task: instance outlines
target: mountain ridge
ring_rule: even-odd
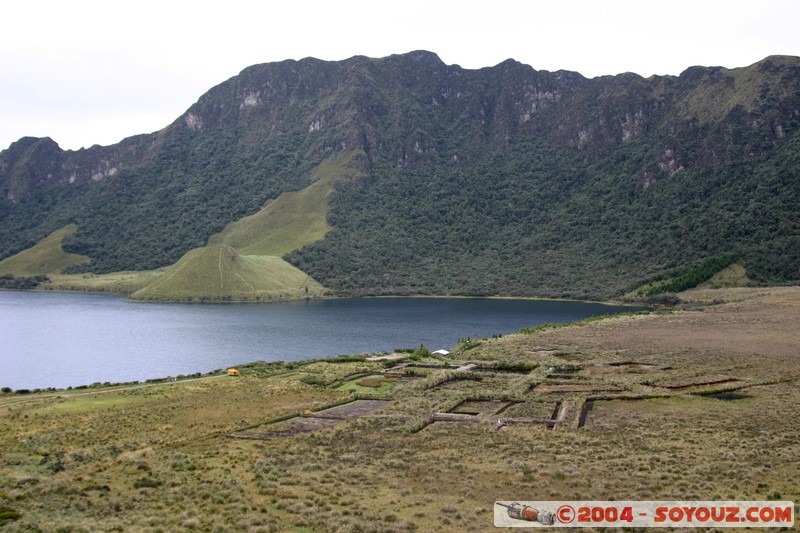
[[[296,73],[295,65],[303,69],[324,67],[372,64],[406,58],[419,62],[432,63],[439,70],[453,69],[457,72],[489,72],[501,69],[506,72],[517,69],[527,70],[535,75],[553,75],[557,79],[563,77],[574,83],[599,81],[615,83],[620,80],[637,83],[680,83],[689,84],[704,76],[723,76],[727,73],[769,69],[776,63],[794,63],[794,70],[798,69],[798,58],[793,56],[771,55],[749,66],[737,68],[690,66],[679,75],[653,75],[647,78],[631,72],[586,78],[577,72],[562,70],[555,71],[539,70],[510,58],[493,66],[467,70],[457,65],[447,65],[433,52],[420,50],[402,54],[397,54],[382,58],[356,56],[340,61],[324,61],[312,57],[253,65],[214,87],[202,96],[180,116],[160,132],[130,136],[113,145],[104,146],[96,145],[76,150],[62,150],[54,140],[48,137],[22,137],[0,153],[3,157],[3,178],[12,179],[21,158],[25,164],[33,156],[46,166],[52,159],[52,153],[72,158],[65,162],[61,161],[60,175],[54,177],[55,181],[40,181],[38,185],[48,186],[92,180],[96,181],[111,176],[132,160],[140,163],[158,143],[163,131],[182,124],[191,129],[199,130],[227,125],[225,118],[231,116],[220,112],[219,105],[208,105],[207,101],[215,99],[215,93],[233,83],[239,84],[240,99],[239,110],[259,105],[262,96],[258,90],[247,87],[247,82],[278,68],[283,75],[287,69]],[[537,103],[548,100],[561,99],[562,94],[545,92],[536,96]],[[86,165],[84,161],[96,155],[101,154],[97,165]],[[626,127],[621,133],[625,140],[636,131]],[[36,169],[40,178],[43,169]],[[315,122],[311,122],[308,127],[313,129]],[[16,198],[6,196],[12,202]],[[579,137],[577,144],[584,142]]]
[[[91,257],[90,271],[149,269],[169,265],[230,223],[257,212],[268,200],[305,187],[304,176],[333,156],[355,150],[364,155],[351,162],[363,176],[334,188],[327,217],[331,230],[323,239],[286,255],[290,262],[333,290],[351,294],[438,293],[598,296],[618,293],[652,274],[718,254],[735,253],[743,256],[757,282],[784,282],[800,279],[791,250],[798,237],[796,160],[800,114],[800,58],[774,55],[745,68],[690,67],[678,76],[641,76],[629,73],[591,78],[569,71],[540,71],[511,59],[473,71],[445,64],[431,52],[418,51],[376,59],[358,56],[333,63],[312,58],[254,65],[209,90],[172,123],[159,132],[127,138],[117,145],[62,152],[52,140],[24,138],[0,153],[0,217],[7,228],[0,232],[0,259],[21,251],[60,227],[77,222],[78,232],[64,240],[65,251]],[[411,256],[391,264],[384,258],[396,253],[380,241],[381,231],[406,244]],[[419,257],[431,249],[446,250],[454,265]],[[457,250],[457,242],[468,242],[494,253]],[[770,219],[751,209],[754,201],[773,211]],[[549,258],[546,266],[530,266],[531,259]],[[731,222],[750,229],[751,235],[737,233]],[[584,257],[595,257],[595,267],[582,265]],[[693,190],[709,207],[688,196]],[[358,269],[357,283],[347,275]]]

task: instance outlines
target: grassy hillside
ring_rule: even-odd
[[[243,254],[280,256],[322,239],[330,229],[326,219],[329,209],[329,199],[336,181],[356,177],[360,173],[350,166],[355,158],[365,156],[361,150],[339,154],[326,160],[310,173],[311,184],[299,191],[284,193],[277,198],[269,201],[258,213],[243,218],[226,226],[222,232],[209,238],[209,245],[223,244],[233,247]]]
[[[365,155],[360,151],[336,154],[309,172],[308,179],[311,183],[300,191],[284,193],[269,202],[258,212],[227,225],[223,231],[211,237],[208,246],[192,250],[175,264],[167,268],[163,275],[131,296],[137,300],[200,301],[253,301],[318,297],[328,293],[325,288],[302,271],[281,259],[282,255],[322,239],[329,229],[326,218],[329,210],[329,198],[337,182],[354,178],[362,174],[353,166],[356,159]]]
[[[198,301],[255,301],[319,297],[327,292],[325,288],[297,268],[282,260],[280,256],[324,238],[329,228],[326,218],[329,210],[329,199],[337,182],[352,179],[363,174],[355,167],[357,159],[364,156],[361,150],[334,155],[313,169],[307,176],[308,185],[300,191],[283,193],[256,213],[229,224],[223,231],[209,238],[209,246],[195,249],[187,253],[175,264],[159,271],[119,272],[99,275],[91,274],[63,274],[54,277],[48,289],[133,293],[132,298],[137,300]],[[60,245],[63,238],[74,233],[76,228],[74,224],[55,232],[33,247],[1,262],[0,267],[7,267],[7,272],[15,275],[56,274],[66,268],[86,263],[90,258],[63,252]]]
[[[240,255],[233,247],[222,245],[214,245],[190,251],[175,264],[165,269],[164,273],[155,281],[131,296],[135,300],[208,301],[292,299],[321,296],[326,290],[306,274],[276,256]]]
[[[68,253],[63,250],[61,244],[64,238],[74,233],[78,227],[74,224],[70,224],[53,232],[30,248],[10,257],[0,261],[0,275],[9,274],[17,276],[28,276],[57,274],[67,268],[83,264],[89,261],[89,257],[77,254]]]
[[[63,270],[90,262],[90,257],[64,252],[61,246],[62,240],[75,232],[77,228],[75,224],[70,224],[52,233],[30,248],[0,262],[0,275],[11,275],[17,278],[46,275],[48,280],[38,287],[50,290],[100,292],[131,293],[144,287],[160,276],[160,271],[138,271],[118,272],[99,275],[86,273],[82,274],[62,274]]]
[[[722,270],[706,281],[697,286],[701,288],[708,288],[712,289],[734,287],[746,287],[752,284],[746,274],[746,270],[743,264],[740,262],[732,265]]]

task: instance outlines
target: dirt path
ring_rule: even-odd
[[[0,403],[0,408],[50,399],[59,398],[69,398],[110,393],[131,390],[153,387],[170,385],[228,377],[224,374],[218,375],[155,383],[150,383],[113,388],[106,388],[83,392],[61,393],[42,395],[6,402]]]

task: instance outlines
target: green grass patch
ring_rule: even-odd
[[[365,377],[363,376],[346,382],[339,386],[336,390],[345,391],[352,391],[365,394],[385,394],[395,384],[395,380],[386,377],[381,375],[370,375]]]
[[[747,275],[745,266],[741,262],[737,262],[722,270],[706,281],[697,286],[700,288],[717,288],[744,287],[750,285],[751,281]]]
[[[130,396],[121,396],[110,393],[105,393],[100,395],[74,396],[68,399],[62,399],[58,402],[39,409],[39,411],[58,412],[69,412],[74,413],[85,412],[100,409],[105,409],[129,404],[134,398]]]
[[[310,173],[310,185],[299,191],[287,192],[270,201],[259,211],[227,225],[223,231],[211,237],[208,246],[191,250],[176,263],[166,268],[163,275],[131,296],[137,300],[193,301],[256,301],[280,299],[295,299],[324,296],[328,290],[302,271],[283,260],[283,255],[324,238],[329,229],[327,222],[330,195],[336,182],[358,176],[359,172],[349,166],[353,158],[361,155],[360,150],[334,156],[323,162]]]
[[[356,151],[339,155],[323,162],[312,172],[310,178],[314,182],[300,191],[283,193],[278,198],[271,200],[258,212],[229,224],[219,233],[209,239],[209,245],[223,244],[233,247],[245,255],[259,255],[282,256],[289,252],[323,239],[330,228],[327,222],[329,207],[328,199],[333,190],[334,184],[340,180],[357,176],[357,172],[348,166],[352,159],[362,152]]]
[[[62,290],[96,292],[107,292],[129,294],[144,288],[162,275],[163,271],[153,270],[151,271],[124,271],[98,275],[89,273],[79,274],[65,274],[51,275],[51,281],[47,288],[55,290]]]
[[[146,287],[134,293],[130,298],[138,300],[197,301],[227,301],[291,299],[323,296],[326,292],[325,288],[300,270],[278,257],[242,255],[232,247],[225,245],[214,245],[190,251],[175,264],[165,269],[164,274]]]
[[[525,334],[534,334],[539,333],[545,331],[557,329],[569,326],[569,323],[545,323],[533,327],[529,327],[520,329],[518,333]]]
[[[679,292],[693,288],[709,280],[717,274],[731,266],[739,260],[738,255],[726,255],[707,259],[690,267],[678,269],[658,276],[633,291],[640,297],[648,297],[666,293],[672,293]]]
[[[376,389],[381,387],[385,382],[385,378],[378,376],[371,377],[365,378],[357,382],[358,386]]]
[[[0,507],[0,526],[5,524],[19,519],[22,515],[14,509],[10,507],[4,505]]]
[[[0,261],[0,275],[9,274],[17,276],[28,276],[56,274],[67,268],[88,262],[90,258],[86,256],[64,252],[61,245],[63,239],[78,230],[76,224],[70,224],[53,232],[33,246],[17,254]]]

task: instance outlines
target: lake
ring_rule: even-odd
[[[318,300],[253,304],[172,304],[134,303],[117,296],[65,293],[0,291],[0,386],[22,389],[86,385],[96,382],[124,382],[209,371],[253,361],[288,361],[416,347],[423,343],[431,350],[452,348],[461,337],[483,338],[549,322],[568,322],[595,315],[613,313],[631,309],[600,304],[563,301],[464,298],[381,298]]]

